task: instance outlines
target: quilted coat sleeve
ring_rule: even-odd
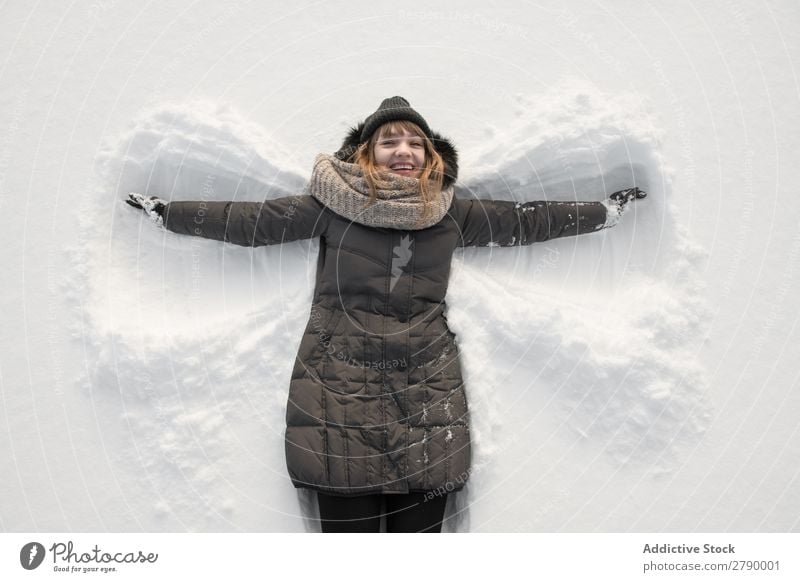
[[[497,200],[475,199],[471,200],[459,200],[461,237],[459,246],[520,246],[556,238],[595,232],[606,227],[607,208],[602,202],[582,202],[542,201],[520,202]]]
[[[331,212],[310,195],[296,195],[256,202],[176,201],[168,203],[164,215],[164,226],[169,230],[177,233],[208,238],[244,246],[263,246],[311,238],[324,234]]]

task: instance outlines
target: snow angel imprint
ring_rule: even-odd
[[[448,326],[445,299],[454,249],[467,246],[516,246],[594,232],[616,225],[629,202],[646,194],[637,188],[620,191],[599,202],[524,202],[456,198],[453,191],[458,174],[458,153],[450,140],[431,130],[424,119],[402,96],[384,99],[376,111],[350,129],[336,154],[318,154],[304,193],[258,202],[170,201],[134,193],[126,202],[145,211],[156,223],[169,231],[247,246],[273,245],[313,237],[321,238],[311,310],[291,376],[286,418],[285,449],[288,473],[294,486],[317,491],[323,531],[378,531],[382,512],[387,512],[387,531],[440,531],[446,497],[465,487],[471,463],[468,407],[457,339]]]

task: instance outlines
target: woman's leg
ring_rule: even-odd
[[[381,495],[370,495],[351,497],[336,496],[317,492],[322,529],[322,533],[376,533],[380,531],[381,504]]]
[[[425,493],[411,493],[407,494],[386,495],[387,533],[407,533],[411,532],[440,533],[443,520],[447,494],[437,495],[432,495]]]

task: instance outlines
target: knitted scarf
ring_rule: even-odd
[[[350,220],[372,227],[384,227],[405,230],[417,230],[429,227],[439,222],[449,210],[454,194],[454,186],[443,190],[430,204],[430,214],[426,220],[422,220],[424,201],[419,190],[419,179],[388,173],[387,189],[376,189],[377,200],[369,205],[369,187],[360,165],[345,162],[332,155],[319,154],[315,161],[310,181],[306,187],[306,193],[311,195],[338,214]]]

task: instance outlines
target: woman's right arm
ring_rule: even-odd
[[[277,244],[316,237],[324,233],[330,218],[330,211],[311,195],[296,195],[256,202],[177,201],[167,203],[163,213],[163,226],[172,232],[217,240],[243,246],[260,246]]]

